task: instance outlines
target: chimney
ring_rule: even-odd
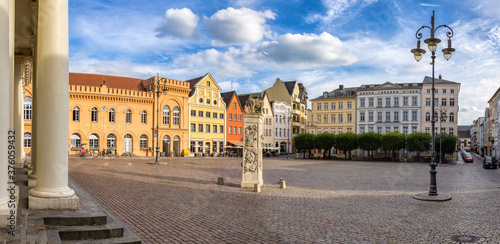
[[[344,86],[343,85],[339,85],[339,90],[343,90]]]
[[[323,98],[328,98],[328,92],[324,92],[323,94]]]
[[[442,75],[440,73],[439,75],[439,79],[442,79]]]

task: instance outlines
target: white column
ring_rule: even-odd
[[[9,199],[7,190],[8,172],[8,135],[10,123],[9,115],[10,111],[9,104],[9,89],[0,89],[0,213],[9,209],[8,208],[7,203]],[[0,0],[0,87],[8,88],[10,84],[9,71],[10,68],[9,59],[9,0]],[[0,215],[3,219],[2,213]]]
[[[68,0],[46,0],[39,2],[38,40],[37,47],[37,76],[38,84],[36,93],[37,99],[37,107],[32,108],[38,111],[36,121],[38,127],[36,144],[37,150],[37,167],[38,174],[36,187],[29,191],[29,209],[78,209],[78,200],[73,189],[68,186],[68,143],[69,89],[69,74],[68,65],[69,47],[68,24]]]
[[[23,109],[23,85],[22,76],[24,56],[17,56],[15,60],[14,75],[14,127],[16,134],[15,153],[16,151],[16,167],[23,167],[24,162],[23,159],[24,126]]]

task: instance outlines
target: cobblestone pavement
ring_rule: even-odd
[[[455,235],[473,235],[477,237],[476,243],[500,243],[500,170],[484,170],[478,157],[474,163],[438,166],[438,191],[452,196],[453,200],[445,202],[430,202],[415,200],[412,195],[429,191],[430,176],[428,163],[340,161],[265,158],[263,176],[265,186],[260,194],[239,188],[241,181],[241,158],[161,158],[167,165],[150,165],[154,158],[121,158],[115,159],[70,157],[70,177],[83,188],[92,194],[96,200],[147,243],[459,243],[452,240]],[[287,189],[280,189],[278,182],[281,177],[286,181]],[[216,185],[217,177],[224,177],[226,185]]]

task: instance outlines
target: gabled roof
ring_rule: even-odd
[[[190,88],[191,90],[189,94],[189,98],[190,97],[192,96],[194,92],[194,88],[206,75],[202,76],[199,77],[195,78],[194,78],[190,80],[184,81],[187,82],[190,84]]]
[[[293,95],[293,91],[296,83],[298,82],[296,81],[285,81],[287,82],[283,82],[285,86],[288,91],[289,95]]]
[[[434,79],[434,83],[438,83],[445,84],[443,83],[456,84],[461,84],[459,83],[447,80],[441,79],[435,77]],[[425,75],[423,82],[424,83],[432,83],[432,77],[426,76]]]
[[[229,92],[221,93],[221,96],[226,105],[226,109],[228,108],[232,98],[236,93],[235,91],[231,91]]]
[[[125,77],[114,76],[97,74],[75,73],[69,73],[69,85],[94,86],[100,86],[104,83],[107,87],[112,88],[124,89],[142,91],[146,91],[141,83],[141,79]]]
[[[249,99],[251,95],[249,94],[245,94],[243,95],[238,95],[238,98],[240,102],[240,104],[242,107],[242,109],[244,109],[246,105],[247,100]]]

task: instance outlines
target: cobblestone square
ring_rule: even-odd
[[[153,158],[82,158],[70,157],[69,174],[72,179],[95,198],[98,202],[147,243],[457,243],[450,238],[455,235],[474,235],[478,237],[477,242],[500,243],[500,214],[499,205],[500,170],[483,170],[478,157],[473,164],[453,164],[438,166],[438,191],[452,196],[453,200],[445,202],[431,202],[415,200],[412,195],[429,191],[429,165],[424,163],[342,161],[275,158],[264,158],[264,186],[261,193],[241,189],[241,158],[161,158],[167,165],[149,165]],[[279,178],[285,179],[287,186],[285,190],[279,188]],[[217,177],[224,177],[225,185],[217,185]]]

